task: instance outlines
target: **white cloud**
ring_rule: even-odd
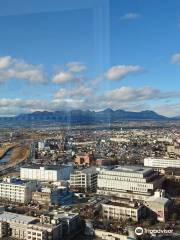
[[[120,80],[124,78],[128,75],[130,75],[140,73],[144,71],[144,68],[140,67],[142,66],[136,65],[116,65],[118,66],[114,66],[109,69],[106,74],[105,74],[108,79],[111,80]]]
[[[76,88],[70,89],[68,89],[62,88],[55,93],[54,96],[56,98],[79,98],[86,97],[90,96],[90,95],[92,91],[90,88],[83,85],[80,86]]]
[[[44,72],[43,69],[42,65],[34,65],[26,63],[23,59],[19,59],[13,58],[9,56],[5,56],[0,58],[0,83],[4,83],[8,80],[15,78],[17,79],[24,80],[32,84],[37,84],[35,83],[42,84],[47,82],[47,77]]]
[[[53,77],[52,81],[57,84],[60,84],[69,82],[73,80],[74,78],[73,74],[69,72],[62,71],[60,72],[59,72]]]
[[[121,102],[120,101],[132,102],[136,101],[138,101],[162,99],[175,98],[180,98],[180,92],[163,92],[158,89],[155,89],[147,86],[147,87],[138,88],[128,87],[123,87],[109,91],[105,94],[105,98],[108,100]]]
[[[173,54],[171,58],[171,63],[174,64],[180,64],[180,53],[175,53],[177,54]]]
[[[74,72],[77,73],[82,72],[86,70],[87,70],[87,68],[85,64],[81,62],[70,62],[66,64],[67,67],[70,72]]]
[[[10,56],[6,56],[4,57],[0,57],[0,69],[1,69],[5,68],[9,66],[11,61],[12,60]]]
[[[64,83],[76,81],[76,82],[85,80],[85,78],[84,77],[79,75],[79,74],[87,69],[86,65],[80,62],[70,62],[65,65],[67,69],[65,70],[61,70],[56,73],[53,78],[52,81],[57,84],[64,84]]]
[[[173,103],[171,104],[159,104],[155,106],[153,106],[154,111],[157,111],[159,114],[164,115],[170,117],[180,116],[180,103]]]
[[[171,92],[167,92],[156,89],[149,87],[136,88],[130,87],[123,87],[105,92],[105,93],[100,95],[92,94],[91,89],[85,86],[80,87],[82,88],[69,89],[69,90],[63,88],[55,94],[54,99],[47,100],[27,99],[23,99],[17,98],[13,99],[9,98],[4,98],[0,99],[0,115],[16,115],[21,113],[25,113],[37,111],[55,111],[65,109],[67,110],[72,109],[80,109],[101,110],[106,108],[119,109],[129,110],[134,111],[138,111],[150,109],[156,110],[158,112],[165,115],[178,115],[180,107],[179,104],[169,105],[156,106],[159,100],[164,100],[176,98],[180,98],[180,92],[173,91]],[[153,103],[150,101],[153,100]]]
[[[121,17],[121,20],[133,20],[138,19],[142,16],[139,14],[134,12],[130,12]]]

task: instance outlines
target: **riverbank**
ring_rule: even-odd
[[[0,159],[2,159],[6,154],[6,153],[18,145],[16,144],[7,144],[9,145],[5,145],[1,147],[0,148]]]
[[[11,155],[10,158],[9,162],[6,163],[2,165],[0,165],[0,170],[2,173],[9,169],[12,169],[19,165],[25,161],[26,161],[30,153],[30,145],[23,145],[19,146],[13,147],[13,150]]]

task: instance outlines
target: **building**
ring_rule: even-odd
[[[20,178],[26,180],[31,180],[48,181],[50,181],[69,180],[70,176],[70,174],[73,170],[73,166],[69,165],[53,165],[43,166],[33,165],[35,166],[31,166],[21,167],[20,172]]]
[[[107,196],[112,197],[126,198],[132,200],[139,200],[143,201],[147,198],[154,194],[154,193],[157,188],[161,188],[161,186],[165,179],[163,175],[161,175],[156,171],[151,168],[132,166],[123,167],[119,166],[115,166],[108,169],[108,168],[100,170],[98,177],[98,185],[97,192],[99,195],[103,195]]]
[[[118,161],[117,161],[113,159],[114,160],[107,158],[108,159],[99,158],[97,159],[96,160],[96,166],[99,167],[104,166],[117,165],[118,163]]]
[[[1,221],[0,222],[0,238],[2,238],[6,236],[9,231],[9,227],[7,222]]]
[[[75,164],[80,165],[86,165],[91,166],[89,165],[94,165],[95,161],[94,162],[94,157],[92,153],[83,153],[85,154],[80,154],[76,155],[75,160],[74,159]]]
[[[171,145],[167,146],[167,152],[170,154],[174,154],[180,156],[180,148],[178,143],[178,146],[174,145]]]
[[[110,219],[114,219],[121,220],[119,219],[132,220],[137,222],[141,219],[145,217],[145,208],[143,205],[139,205],[136,203],[127,204],[123,203],[113,202],[112,203],[104,204],[102,204],[102,212],[103,218]]]
[[[35,191],[37,192],[33,192],[32,195],[32,201],[35,203],[39,203],[37,204],[49,206],[51,205],[51,193],[49,192]]]
[[[91,192],[95,192],[97,188],[97,177],[98,173],[97,172],[96,167],[88,167],[90,168],[85,168],[73,171],[75,172],[70,175],[70,188],[74,190],[85,192],[89,191]]]
[[[145,203],[146,207],[150,210],[150,214],[154,216],[155,216],[156,219],[161,222],[165,222],[168,218],[169,214],[169,209],[171,206],[171,201],[167,198],[164,195],[164,191],[162,190],[157,190],[154,195],[148,198]]]
[[[82,227],[82,222],[78,213],[64,212],[62,211],[55,214],[54,213],[53,219],[57,221],[57,220],[62,222],[63,236],[68,236],[68,235],[72,237],[74,234],[74,236],[81,231],[83,226]]]
[[[151,167],[159,169],[170,168],[168,167],[173,168],[180,168],[180,159],[172,158],[154,158],[148,157],[150,158],[145,158],[144,161],[144,166],[149,167]]]
[[[131,240],[135,240],[135,238],[128,238],[128,236],[119,234],[118,233],[108,232],[104,230],[100,229],[95,229],[95,235],[98,239],[109,240],[129,240],[127,239]]]
[[[36,218],[24,215],[7,212],[4,212],[0,213],[0,223],[2,223],[0,226],[1,228],[4,236],[11,236],[17,239],[27,239],[27,228],[30,223],[31,223],[35,224],[37,220]]]
[[[66,237],[72,237],[81,231],[82,227],[82,222],[79,216],[79,214],[75,213],[66,213],[64,212],[50,213],[47,215],[43,215],[39,218],[36,218],[24,215],[7,212],[0,212],[0,237],[12,237],[16,239],[29,240],[58,240],[63,239]]]
[[[43,223],[39,222],[35,224],[29,224],[27,227],[27,232],[26,239],[29,240],[48,240],[52,239],[53,240],[57,240],[62,239],[62,225],[60,222],[56,223],[53,219],[51,223]]]
[[[37,186],[37,182],[35,181],[26,182],[19,179],[13,178],[3,178],[5,179],[1,182],[0,183],[0,199],[7,200],[13,202],[26,203],[32,200],[32,192],[36,190]]]
[[[63,186],[53,187],[55,186],[50,186],[48,187],[44,187],[39,191],[33,192],[32,196],[32,200],[36,203],[38,203],[41,205],[59,205],[70,204],[72,201],[72,197],[73,193],[69,191],[67,187]]]

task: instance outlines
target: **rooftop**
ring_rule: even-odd
[[[110,169],[107,170],[110,171],[108,170],[112,171],[115,171],[129,173],[134,173],[141,174],[145,175],[153,171],[153,169],[151,168],[149,168],[141,166],[124,166],[116,165],[115,167],[110,170]],[[107,171],[106,169],[105,171]]]
[[[32,217],[20,214],[13,213],[4,211],[3,213],[0,213],[0,221],[13,222],[15,222],[25,224],[31,223],[38,220],[37,219],[37,218]]]
[[[75,172],[81,172],[87,174],[89,174],[97,172],[96,167],[95,167],[91,166],[93,167],[84,168],[76,169]]]
[[[21,167],[22,169],[25,168],[30,169],[28,168],[33,169],[38,169],[43,168],[47,170],[57,170],[69,167],[72,167],[69,165],[30,165]]]
[[[125,203],[113,202],[109,202],[111,203],[103,204],[101,205],[110,206],[114,206],[121,207],[125,208],[138,209],[140,206],[133,202],[131,202],[127,203],[129,202]]]

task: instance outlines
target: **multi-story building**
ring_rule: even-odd
[[[70,188],[74,190],[86,192],[88,191],[95,192],[97,188],[97,177],[98,173],[97,172],[96,167],[88,167],[90,168],[85,168],[73,171],[75,172],[70,175]]]
[[[99,171],[98,178],[98,186],[97,193],[101,195],[106,195],[110,197],[114,197],[125,198],[132,200],[141,200],[143,201],[150,196],[153,195],[156,189],[161,187],[162,184],[165,179],[163,175],[161,175],[156,171],[151,168],[140,167],[134,166],[116,166],[110,169],[103,169]]]
[[[172,201],[171,201],[167,198],[166,198],[163,190],[157,190],[154,195],[148,198],[145,202],[146,207],[149,209],[150,215],[153,215],[157,220],[161,222],[165,222],[168,219],[169,215],[169,211],[172,205]]]
[[[0,222],[0,238],[2,238],[6,236],[9,231],[9,227],[7,222],[1,221]]]
[[[0,212],[0,237],[8,237],[10,236],[16,239],[31,240],[60,240],[66,237],[71,238],[81,231],[82,227],[82,223],[78,213],[67,213],[63,212],[51,213],[47,215],[43,215],[39,218],[36,218],[24,215],[7,212]]]
[[[167,146],[167,152],[170,154],[174,154],[180,156],[180,147],[178,142],[178,145],[171,145]]]
[[[130,220],[130,219],[137,222],[144,217],[145,217],[145,208],[143,205],[139,205],[135,203],[127,204],[115,202],[111,203],[105,204],[102,204],[102,212],[103,218],[112,219],[125,219]]]
[[[62,239],[62,225],[60,222],[55,224],[54,223],[56,222],[50,223],[41,223],[39,222],[35,224],[30,224],[27,226],[27,230],[26,239],[29,240],[58,240]]]
[[[5,181],[0,182],[0,199],[7,200],[13,202],[25,203],[30,201],[32,198],[32,192],[36,190],[37,186],[37,182],[35,181],[26,182],[22,181],[20,179],[8,178],[7,178],[3,180]]]
[[[70,176],[70,174],[73,170],[73,166],[69,165],[55,165],[41,166],[36,165],[32,166],[29,166],[21,167],[20,171],[20,175],[21,179],[35,180],[44,181],[54,181],[65,180],[69,180]]]
[[[1,222],[4,224],[0,226],[3,226],[3,236],[11,236],[17,239],[26,239],[27,229],[28,224],[33,223],[34,223],[38,220],[36,218],[24,215],[17,214],[8,212],[4,212],[0,213],[0,222]]]
[[[144,161],[144,166],[149,167],[156,168],[156,169],[173,168],[180,168],[180,159],[172,158],[154,158],[148,157],[150,158],[145,158]]]
[[[59,205],[70,204],[72,201],[72,195],[73,193],[69,191],[67,187],[63,186],[54,187],[50,186],[51,187],[44,187],[39,190],[40,191],[33,192],[32,197],[32,199],[33,201],[42,205]]]

